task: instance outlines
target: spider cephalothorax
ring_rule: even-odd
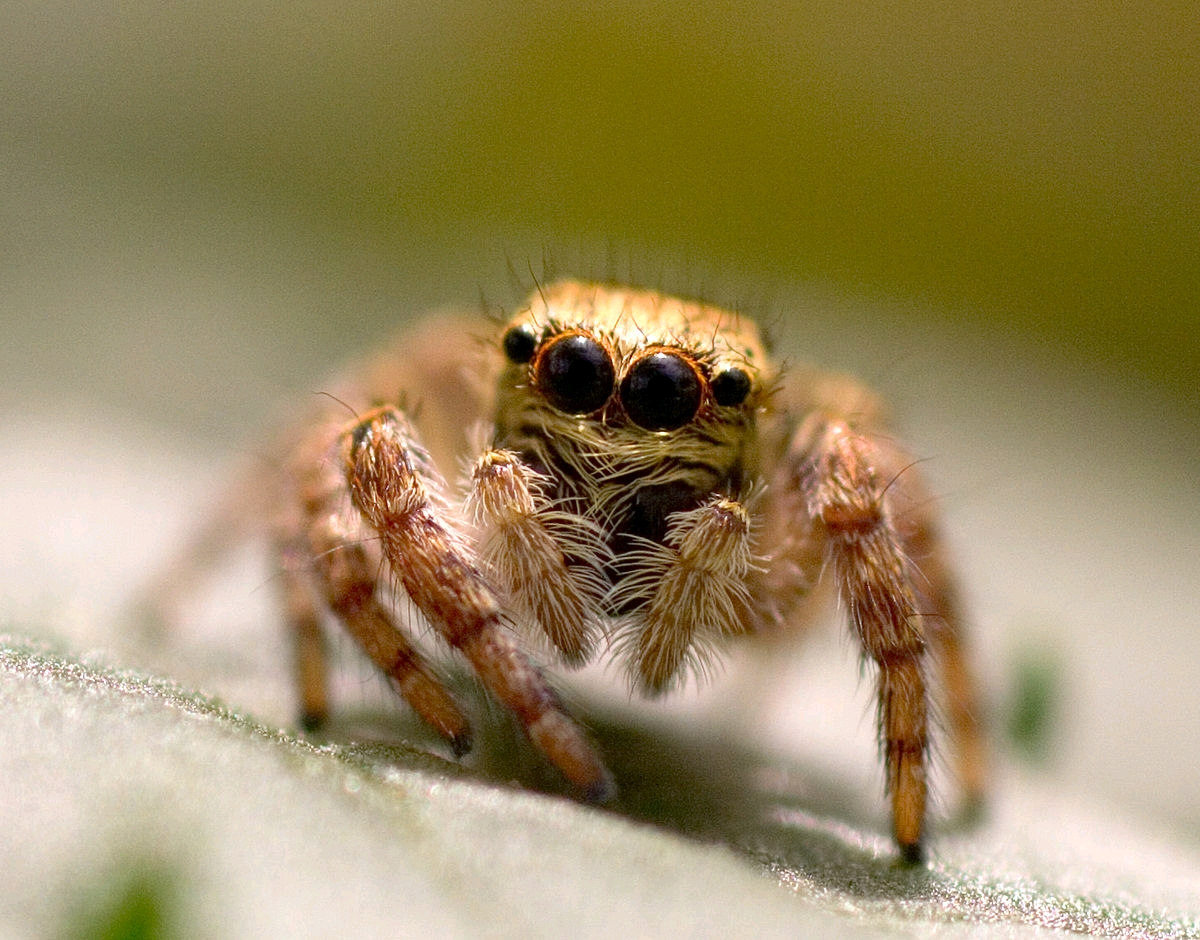
[[[613,786],[600,755],[560,705],[532,654],[514,636],[510,624],[542,637],[562,664],[576,666],[608,651],[622,664],[634,688],[651,695],[667,692],[696,670],[715,668],[728,643],[766,631],[804,629],[810,611],[800,603],[823,577],[830,579],[876,681],[879,731],[897,842],[906,858],[917,858],[924,830],[931,690],[939,686],[959,776],[970,799],[983,790],[982,740],[975,722],[976,691],[965,665],[954,585],[937,536],[929,500],[907,454],[882,430],[874,398],[851,379],[800,369],[781,377],[750,320],[715,307],[647,291],[566,281],[539,289],[520,311],[487,339],[482,360],[461,319],[436,319],[348,378],[293,433],[273,495],[273,526],[287,615],[297,641],[299,683],[305,719],[318,722],[328,711],[321,612],[330,610],[420,715],[461,750],[470,745],[469,722],[389,604],[390,586],[400,591],[518,721],[548,760],[587,795],[602,798]],[[441,475],[466,455],[470,468],[460,512]]]
[[[647,692],[661,692],[680,678],[686,664],[702,664],[715,639],[752,630],[752,606],[745,581],[752,554],[749,516],[737,502],[759,476],[756,416],[765,409],[772,376],[754,324],[721,310],[641,291],[605,290],[567,281],[543,290],[505,329],[502,342],[507,361],[498,381],[494,448],[511,453],[536,479],[539,499],[571,516],[568,527],[595,534],[583,551],[568,552],[569,567],[589,569],[588,586],[603,590],[584,593],[585,618],[550,625],[554,615],[528,611],[569,660],[579,657],[610,617],[634,682]],[[495,538],[495,516],[477,512],[494,539],[484,543],[504,583],[532,581],[532,577],[504,577],[524,556],[519,544]]]

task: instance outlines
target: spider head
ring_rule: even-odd
[[[541,289],[507,326],[499,342],[506,363],[501,375],[496,420],[498,443],[526,455],[549,473],[574,477],[585,487],[607,481],[638,482],[696,493],[737,486],[753,443],[756,413],[765,407],[771,380],[758,331],[751,322],[714,307],[646,291],[566,281]]]
[[[765,357],[755,325],[715,307],[674,299],[652,292],[565,281],[543,289],[508,325],[500,341],[507,364],[501,390],[522,390],[568,418],[588,418],[614,428],[630,424],[650,433],[674,432],[698,421],[712,421],[757,407],[762,396]]]

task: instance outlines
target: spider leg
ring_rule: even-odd
[[[300,701],[301,725],[308,730],[314,730],[325,722],[329,714],[328,679],[328,661],[317,594],[308,565],[310,556],[302,531],[302,524],[297,519],[295,525],[277,535],[276,552],[282,563],[279,579],[285,619],[292,635],[295,674]]]
[[[613,791],[610,775],[579,727],[564,712],[540,670],[518,648],[504,626],[499,600],[479,569],[472,548],[449,523],[435,496],[441,485],[405,417],[395,408],[382,407],[363,415],[340,439],[341,464],[353,503],[379,537],[381,549],[399,583],[415,605],[449,645],[463,654],[485,686],[520,722],[531,740],[571,782],[595,799],[605,799]]]
[[[914,569],[893,519],[888,489],[891,478],[882,474],[880,449],[872,439],[853,430],[848,421],[817,413],[804,422],[793,440],[789,456],[796,484],[804,495],[810,523],[825,545],[825,562],[835,579],[839,595],[864,654],[876,664],[878,725],[892,810],[894,837],[906,861],[921,859],[927,798],[928,708],[925,623],[918,611]]]
[[[377,597],[378,562],[365,551],[360,523],[346,500],[345,483],[333,454],[314,460],[310,452],[297,465],[298,500],[305,530],[276,537],[284,547],[283,583],[287,613],[296,643],[296,665],[304,718],[309,723],[320,722],[327,714],[325,653],[314,598],[315,590],[380,670],[387,674],[400,694],[424,721],[449,740],[456,753],[464,753],[470,748],[470,730],[464,714],[414,646],[393,621]],[[288,561],[302,537],[306,568]],[[288,533],[287,519],[278,527]]]
[[[599,533],[588,530],[586,520],[571,516],[568,531],[550,531],[546,521],[560,515],[547,511],[547,501],[537,490],[538,476],[511,451],[488,450],[475,462],[467,508],[485,533],[481,553],[489,571],[530,621],[538,624],[568,664],[583,665],[592,655],[597,633],[594,612],[605,589],[599,566],[606,548]],[[575,569],[567,565],[563,547],[569,548],[579,564]]]
[[[978,685],[967,657],[964,624],[956,581],[945,560],[940,538],[926,498],[900,513],[907,530],[905,541],[908,555],[919,565],[921,576],[915,583],[919,605],[923,611],[939,676],[942,695],[941,718],[945,723],[952,742],[956,775],[962,789],[964,814],[970,816],[982,807],[986,793],[988,754],[981,718],[982,708]]]
[[[695,509],[674,514],[670,519],[664,545],[648,541],[628,551],[620,562],[630,573],[619,582],[609,602],[617,609],[636,608],[628,635],[619,642],[619,648],[628,658],[635,683],[645,695],[662,695],[681,679],[688,665],[702,673],[719,644],[727,638],[749,632],[753,625],[752,600],[745,580],[753,562],[750,514],[740,502],[716,495]]]

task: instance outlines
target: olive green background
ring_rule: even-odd
[[[9,289],[101,280],[127,258],[111,247],[129,225],[166,268],[228,264],[242,279],[271,283],[270,263],[244,247],[302,240],[308,279],[344,296],[345,304],[279,305],[280,332],[316,320],[312,351],[358,347],[395,306],[469,299],[505,283],[505,267],[542,274],[544,253],[564,271],[607,274],[750,301],[748,284],[816,283],[861,296],[912,299],[927,317],[988,320],[1032,337],[1068,357],[1111,367],[1113,383],[1165,388],[1190,411],[1200,406],[1196,375],[1200,354],[1200,14],[1190,2],[973,4],[936,0],[903,4],[679,2],[217,2],[6,5],[0,16],[0,139],[5,157],[3,263]],[[30,271],[58,247],[59,269]],[[64,321],[66,343],[89,328]]]

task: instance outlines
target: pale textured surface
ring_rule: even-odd
[[[575,805],[461,783],[453,775],[374,764],[313,747],[250,722],[177,687],[134,674],[99,671],[10,644],[0,656],[3,806],[0,823],[6,868],[5,886],[0,892],[0,928],[5,936],[46,936],[61,922],[65,908],[123,864],[148,863],[183,879],[183,935],[199,937],[567,936],[720,935],[741,926],[758,935],[786,935],[788,926],[868,937],[818,909],[796,904],[728,851],[683,843]]]
[[[702,841],[695,842],[567,801],[471,781],[440,761],[401,748],[318,748],[260,725],[168,682],[73,662],[9,637],[0,653],[2,839],[7,875],[0,897],[0,927],[6,937],[37,937],[58,931],[73,909],[133,865],[182,884],[175,920],[185,937],[441,936],[910,936],[1035,937],[1047,927],[1121,938],[1200,936],[1194,916],[1200,909],[1200,867],[1195,859],[1028,781],[1005,780],[993,823],[972,835],[942,838],[930,868],[907,872],[890,864],[887,840],[818,812],[826,794],[802,809],[773,775],[749,775],[775,786],[724,790],[739,772],[719,759],[698,777],[696,744],[662,734],[655,743],[677,747],[679,793],[668,787],[657,794]],[[717,794],[728,801],[725,811],[700,805]]]

